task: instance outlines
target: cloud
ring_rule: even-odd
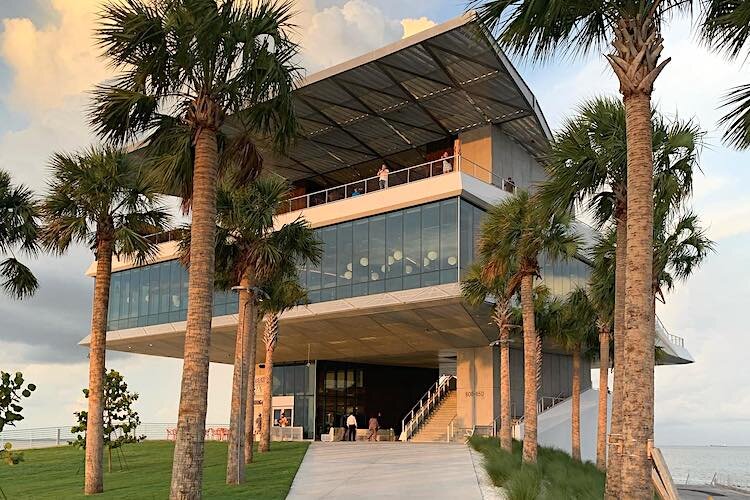
[[[424,16],[417,19],[407,18],[401,20],[401,24],[403,28],[403,38],[406,38],[410,36],[430,28],[436,25],[436,23]]]

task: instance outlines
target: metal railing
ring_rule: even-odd
[[[443,376],[434,384],[427,391],[407,414],[402,420],[402,431],[399,440],[404,441],[409,440],[448,393],[451,389],[452,383],[456,380],[455,376],[450,375]]]
[[[291,198],[285,201],[278,213],[281,214],[313,207],[368,194],[385,189],[450,173],[456,171],[462,171],[470,175],[502,188],[506,191],[514,193],[516,188],[512,180],[504,180],[491,171],[460,155],[455,155],[423,163],[395,171],[389,172],[387,180],[383,186],[378,175],[315,192]]]
[[[656,320],[657,326],[661,328],[669,342],[680,347],[684,348],[685,343],[683,338],[679,336],[671,334],[664,325],[658,316],[656,316]]]

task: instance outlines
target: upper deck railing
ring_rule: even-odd
[[[684,348],[685,346],[684,339],[681,337],[670,333],[666,328],[658,316],[656,316],[657,325],[661,327],[667,338],[669,342],[680,347]]]
[[[285,213],[308,208],[368,194],[401,185],[423,180],[457,171],[462,171],[474,177],[499,187],[511,193],[515,193],[516,187],[512,180],[502,179],[491,171],[460,155],[455,155],[423,163],[402,169],[389,172],[386,182],[382,182],[378,175],[288,199],[282,206],[278,213]]]

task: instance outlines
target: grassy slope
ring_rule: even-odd
[[[575,461],[565,452],[549,448],[539,447],[537,466],[521,465],[521,442],[514,441],[512,455],[500,449],[498,439],[477,437],[470,438],[470,445],[485,456],[484,466],[495,485],[504,487],[510,500],[563,499],[603,499],[605,478],[603,473],[590,463],[583,463]]]
[[[285,442],[273,443],[271,453],[255,454],[257,461],[247,467],[247,483],[241,486],[229,486],[225,485],[227,443],[207,442],[205,451],[203,493],[204,498],[217,499],[247,498],[278,499],[285,498],[309,444]],[[25,461],[16,466],[0,465],[0,484],[8,499],[64,499],[83,498],[83,452],[71,447],[60,447],[25,451],[24,456]],[[168,498],[174,443],[166,441],[150,441],[125,447],[125,457],[129,467],[124,471],[117,471],[117,460],[113,454],[113,472],[104,474],[105,493],[95,498],[140,499],[161,499]]]

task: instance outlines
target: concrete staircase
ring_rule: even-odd
[[[457,414],[456,408],[457,402],[456,390],[453,390],[447,393],[437,408],[432,411],[424,425],[413,435],[410,441],[415,442],[446,442],[447,438],[447,427]]]

